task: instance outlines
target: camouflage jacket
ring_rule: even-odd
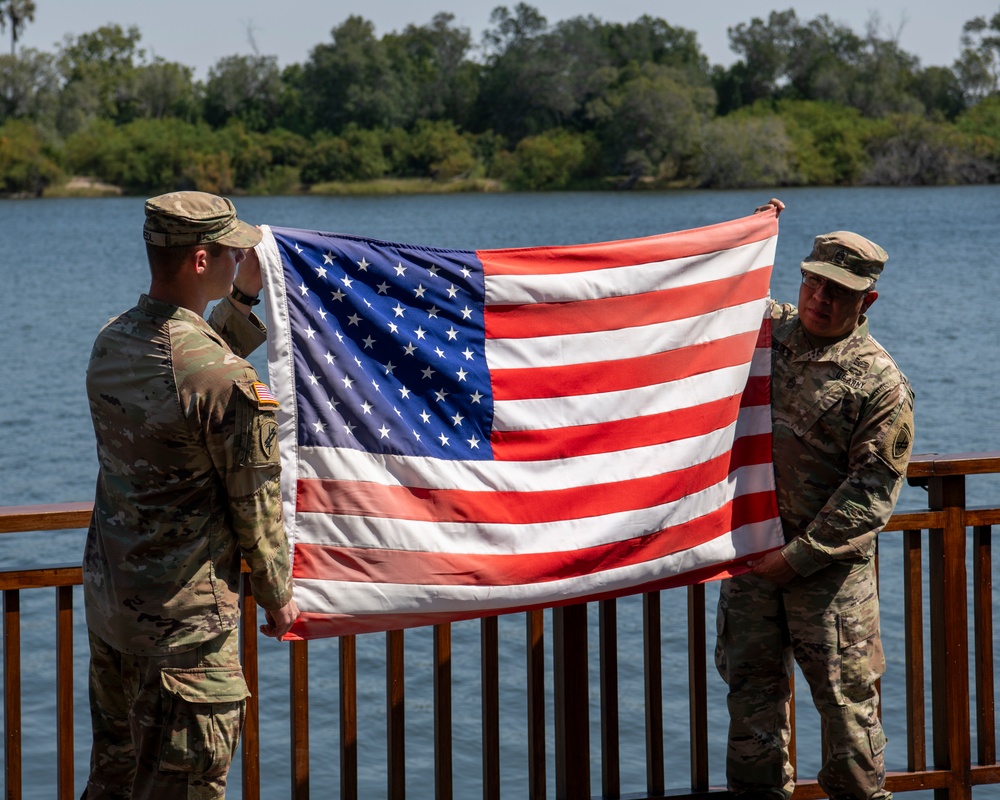
[[[254,597],[265,609],[277,610],[291,599],[289,551],[282,518],[275,400],[244,358],[266,338],[258,318],[246,318],[226,299],[215,305],[209,322],[188,310],[143,296],[137,306],[109,322],[96,338],[87,371],[87,389],[97,442],[99,468],[94,511],[86,542],[83,569],[86,615],[89,629],[120,651],[141,655],[157,655],[185,650],[237,626],[241,554],[249,563]]]
[[[908,381],[885,350],[870,336],[866,317],[852,334],[832,345],[814,349],[808,342],[793,305],[772,305],[772,390],[773,456],[779,506],[787,544],[781,553],[800,575],[810,575],[833,561],[865,558],[872,552],[877,534],[890,517],[904,479],[913,441],[913,393]]]

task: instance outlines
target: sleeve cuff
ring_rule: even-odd
[[[808,576],[818,571],[827,565],[828,561],[818,559],[816,550],[812,548],[801,537],[793,540],[782,549],[782,555],[792,568],[801,576]]]
[[[251,587],[255,601],[264,609],[270,611],[276,611],[288,604],[293,599],[291,580],[286,580],[283,584],[280,580],[278,573],[271,572],[266,575],[251,575]]]
[[[267,336],[266,327],[259,317],[252,313],[247,317],[237,310],[228,296],[218,302],[212,310],[209,321],[213,328],[225,338],[231,349],[238,355],[245,357],[266,341]]]

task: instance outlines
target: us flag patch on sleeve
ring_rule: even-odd
[[[267,385],[262,382],[257,381],[252,384],[252,387],[260,406],[269,406],[277,408],[280,404],[273,395]]]

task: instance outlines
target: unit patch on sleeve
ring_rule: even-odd
[[[913,443],[913,413],[908,409],[900,413],[879,448],[884,459],[900,474],[905,474],[909,460]]]
[[[278,442],[278,426],[275,413],[279,405],[265,383],[258,381],[238,381],[236,385],[238,389],[235,412],[236,434],[235,450],[237,463],[244,466],[265,466],[279,463]]]

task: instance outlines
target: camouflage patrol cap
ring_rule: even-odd
[[[145,204],[145,221],[143,233],[145,241],[150,244],[163,247],[188,246],[214,242],[236,248],[252,248],[261,240],[262,234],[258,229],[238,219],[234,205],[229,199],[200,191],[181,191],[166,194],[148,199]]]
[[[883,248],[871,241],[855,233],[846,231],[836,231],[815,237],[812,251],[800,267],[805,271],[816,274],[851,289],[858,291],[872,289],[888,259],[888,255]]]

